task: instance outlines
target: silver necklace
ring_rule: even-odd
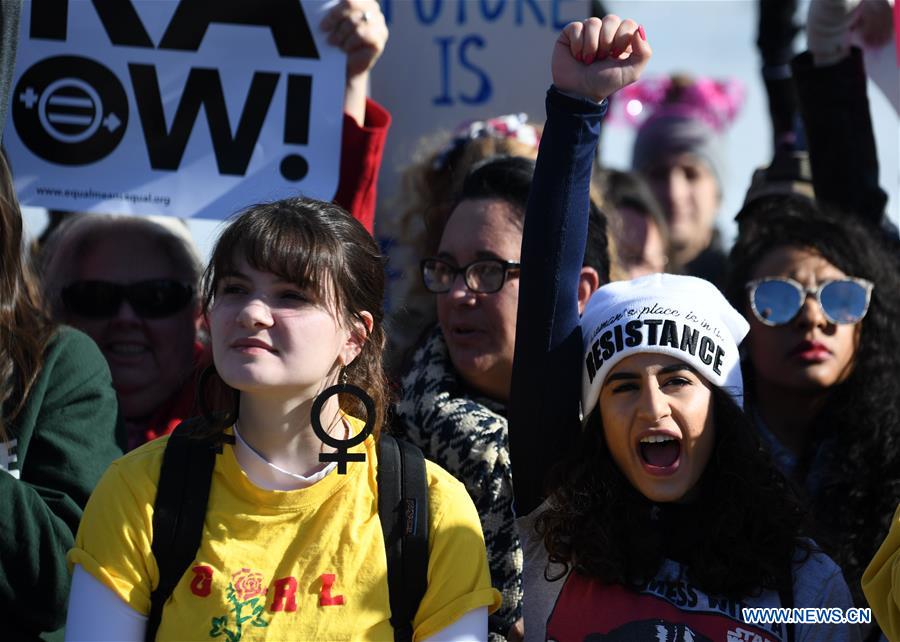
[[[240,435],[237,420],[235,420],[233,427],[235,437],[257,458],[266,465],[279,473],[304,482],[309,482],[311,478],[337,465],[332,462],[326,467],[310,476],[305,476],[301,474],[289,471],[268,460],[263,454],[258,451],[251,445]]]

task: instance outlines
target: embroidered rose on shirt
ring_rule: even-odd
[[[259,573],[243,567],[241,570],[233,574],[226,591],[226,598],[232,606],[229,612],[233,614],[233,629],[230,625],[230,618],[228,614],[211,619],[210,637],[215,638],[224,635],[228,642],[240,642],[245,624],[255,627],[267,627],[270,622],[262,617],[265,609],[265,596],[266,590],[263,584],[263,576]]]
[[[234,588],[235,594],[240,601],[246,601],[265,593],[265,588],[263,585],[263,578],[262,574],[243,567],[241,570],[233,574],[231,582]]]

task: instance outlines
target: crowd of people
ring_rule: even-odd
[[[859,51],[821,33],[881,17],[848,1],[832,15],[812,6],[810,50],[790,59],[780,38],[760,39],[773,133],[773,162],[754,176],[740,213],[722,212],[724,133],[742,105],[739,85],[686,75],[645,77],[653,50],[642,25],[610,14],[567,24],[553,45],[544,125],[514,113],[466,123],[428,148],[403,175],[396,256],[383,256],[374,237],[377,181],[391,114],[366,94],[368,75],[387,43],[387,28],[377,0],[339,0],[320,26],[348,56],[339,187],[332,204],[299,196],[251,206],[231,217],[205,266],[183,222],[164,218],[58,212],[29,249],[7,159],[0,157],[0,509],[8,522],[0,541],[0,605],[10,640],[270,639],[871,641],[900,639],[900,362],[900,240],[886,220]],[[629,172],[596,166],[606,111],[634,100],[643,103]],[[831,619],[751,621],[745,608],[828,609]],[[719,215],[734,214],[740,231],[729,251],[714,228]],[[388,260],[412,266],[389,293],[384,269]],[[873,610],[872,619],[846,617],[858,608]]]

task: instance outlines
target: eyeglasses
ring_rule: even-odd
[[[827,319],[834,324],[853,324],[863,319],[867,312],[874,283],[860,278],[847,278],[824,281],[814,288],[807,288],[790,278],[764,278],[752,281],[746,284],[752,310],[757,319],[765,325],[774,326],[789,323],[798,313],[808,295],[814,295]]]
[[[435,258],[423,259],[420,265],[424,284],[427,290],[434,293],[444,293],[449,292],[456,277],[461,272],[464,276],[464,281],[469,290],[478,293],[491,293],[499,291],[508,279],[511,272],[519,272],[520,262],[495,259],[477,260],[465,266],[458,267],[446,261]]]
[[[170,279],[158,279],[126,284],[92,280],[77,281],[63,288],[61,294],[62,302],[69,311],[81,317],[97,319],[114,317],[124,300],[128,302],[138,316],[148,319],[168,317],[183,309],[192,300],[193,288],[189,285]]]

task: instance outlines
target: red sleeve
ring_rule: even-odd
[[[364,125],[360,127],[350,116],[344,115],[339,183],[334,201],[349,212],[366,227],[369,232],[373,233],[378,177],[382,159],[384,145],[391,120],[390,113],[371,99],[367,99]]]

